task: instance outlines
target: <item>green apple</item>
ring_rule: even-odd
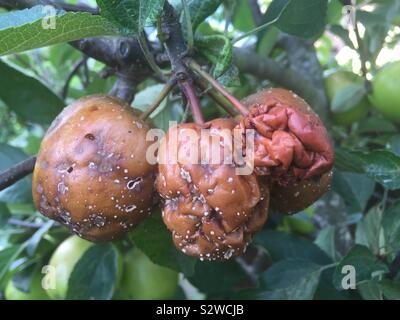
[[[49,265],[54,268],[54,273],[50,270],[46,275],[44,280],[49,283],[54,280],[54,286],[51,286],[46,290],[48,295],[54,300],[61,299],[65,299],[67,292],[69,278],[76,264],[82,256],[93,244],[93,243],[82,239],[77,236],[71,236],[61,243],[54,252],[50,260]]]
[[[49,300],[49,297],[45,291],[42,286],[42,279],[44,275],[37,271],[34,275],[28,292],[24,292],[14,286],[12,279],[8,281],[5,291],[5,298],[8,300]]]
[[[47,271],[49,271],[44,278],[44,281],[48,284],[52,284],[54,281],[54,286],[50,285],[46,290],[48,295],[54,300],[61,300],[65,299],[68,291],[68,283],[75,266],[80,259],[89,248],[95,244],[75,236],[71,236],[62,242],[53,253],[49,263],[52,268]],[[122,256],[118,250],[118,266],[116,283],[118,285],[121,279],[123,263]]]
[[[363,83],[363,78],[351,72],[345,71],[338,71],[331,74],[325,78],[325,84],[327,95],[331,103],[338,92],[347,86],[357,83]],[[367,98],[364,98],[358,103],[350,109],[346,111],[342,112],[332,112],[332,119],[334,124],[345,126],[349,125],[362,119],[367,115],[368,111],[369,103]]]
[[[368,97],[373,106],[375,106],[377,110],[381,112],[384,116],[393,121],[400,122],[400,60],[386,65],[381,69],[378,72],[375,76],[372,81],[372,94]]]
[[[127,252],[124,258],[124,269],[121,284],[115,298],[117,299],[130,300],[149,300],[170,299],[174,297],[176,293],[178,285],[178,273],[168,268],[155,264],[142,252],[137,247]]]

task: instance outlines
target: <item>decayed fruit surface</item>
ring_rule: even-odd
[[[351,72],[345,71],[338,71],[333,73],[326,77],[325,82],[326,92],[329,99],[332,102],[336,94],[341,90],[350,85],[355,84],[361,84],[365,81],[363,78]],[[339,112],[332,112],[332,119],[334,124],[341,125],[350,125],[360,120],[366,116],[368,112],[369,105],[370,105],[368,100],[365,96],[363,99],[347,111]]]
[[[33,276],[28,293],[16,288],[11,278],[8,282],[5,291],[5,298],[8,300],[49,300],[49,297],[45,291],[42,286],[42,278],[45,276],[39,272],[36,272]]]
[[[158,191],[164,200],[163,217],[165,223],[172,232],[175,245],[184,253],[205,260],[224,260],[242,254],[245,250],[254,233],[260,229],[267,220],[269,200],[269,190],[259,183],[255,175],[238,175],[235,170],[235,164],[224,164],[224,149],[228,148],[227,154],[233,154],[232,148],[221,142],[223,138],[223,130],[231,133],[237,123],[231,119],[216,119],[203,125],[191,123],[182,124],[170,129],[160,146],[159,153],[159,173],[156,184]],[[219,162],[208,158],[211,152],[200,160],[200,151],[189,163],[185,162],[192,150],[200,150],[201,146],[221,153],[221,158]],[[216,138],[216,143],[211,144],[209,139],[200,133],[202,129],[208,129],[212,136]],[[188,129],[195,133],[195,139],[188,139],[185,133]],[[172,158],[174,147],[176,147],[178,159]]]
[[[262,91],[245,98],[242,102],[249,110],[249,114],[240,121],[240,129],[255,129],[254,154],[254,163],[257,170],[257,174],[270,176],[272,180],[278,181],[281,185],[288,185],[294,182],[311,178],[329,172],[332,168],[334,161],[334,151],[326,129],[318,116],[304,100],[290,91],[283,89],[276,88]]]
[[[46,216],[68,226],[71,231],[90,241],[108,241],[116,238],[143,220],[151,211],[156,166],[149,164],[146,160],[146,150],[150,143],[145,140],[150,126],[138,118],[138,113],[118,99],[108,96],[96,95],[81,99],[64,109],[51,125],[42,142],[33,174],[33,199],[38,210]]]
[[[372,93],[369,97],[369,99],[374,106],[385,116],[389,119],[400,123],[400,83],[399,79],[400,75],[400,61],[396,62],[392,63],[385,66],[376,74],[372,81]]]
[[[245,98],[242,102],[249,110],[249,115],[240,120],[240,129],[255,129],[254,154],[255,173],[268,176],[271,190],[271,203],[273,208],[284,214],[290,214],[298,212],[308,207],[324,194],[329,188],[332,175],[331,171],[334,163],[334,151],[326,129],[318,116],[305,101],[290,91],[284,89],[274,88],[275,89],[264,90]]]
[[[116,294],[115,299],[130,300],[151,300],[172,299],[177,291],[178,285],[178,273],[170,269],[155,264],[142,252],[137,247],[128,251],[124,256],[124,269],[121,283]]]
[[[291,214],[299,212],[307,208],[316,201],[326,192],[330,189],[332,177],[332,171],[331,171],[322,175],[305,180],[297,181],[290,185],[285,186],[275,183],[271,186],[271,207],[281,213],[287,214]]]

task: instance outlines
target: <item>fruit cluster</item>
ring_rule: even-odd
[[[160,195],[164,222],[171,232],[177,248],[187,254],[205,260],[225,260],[243,253],[255,232],[262,228],[267,219],[270,204],[282,213],[294,213],[307,207],[319,198],[329,187],[334,157],[333,149],[325,127],[305,101],[291,92],[283,89],[272,89],[257,93],[245,99],[242,103],[248,111],[239,118],[216,119],[206,123],[187,123],[171,128],[163,139],[158,150],[158,166],[150,164],[145,158],[150,144],[145,138],[152,125],[141,118],[139,113],[115,98],[104,96],[92,96],[79,100],[64,110],[51,125],[42,143],[33,175],[33,197],[38,210],[45,215],[69,227],[71,231],[83,238],[92,241],[109,241],[117,238],[142,221],[150,212]],[[236,159],[236,155],[249,157],[246,136],[248,130],[254,131],[254,169],[250,174],[240,175],[236,172],[244,165],[234,160],[227,162],[225,158]],[[240,148],[234,143],[225,143],[225,133],[233,134],[236,129],[239,133]],[[211,151],[205,154],[191,154],[200,148]],[[222,155],[217,162],[208,155],[216,153]],[[195,132],[191,140],[183,133],[188,130]],[[171,148],[179,155],[176,162],[170,153]],[[201,135],[202,129],[209,129],[210,136]]]

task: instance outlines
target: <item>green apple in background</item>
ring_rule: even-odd
[[[386,65],[381,69],[378,72],[375,76],[372,81],[372,92],[369,97],[369,99],[373,106],[379,111],[386,117],[391,120],[398,122],[400,122],[400,60]]]
[[[168,268],[155,264],[142,252],[137,247],[127,252],[124,258],[124,270],[121,283],[116,295],[115,299],[134,300],[147,300],[170,299],[175,296],[178,286],[178,273]]]
[[[347,71],[337,71],[332,73],[325,78],[325,86],[328,97],[331,103],[338,92],[347,86],[358,83],[361,84],[365,80],[361,77],[351,72]],[[368,112],[369,103],[367,98],[364,98],[349,110],[342,112],[332,112],[332,119],[334,124],[346,126],[351,124],[360,120],[366,116]]]
[[[67,294],[69,278],[76,264],[85,252],[87,250],[94,244],[82,239],[77,236],[71,236],[61,243],[54,252],[50,260],[49,265],[55,268],[54,270],[55,274],[47,273],[44,280],[49,283],[53,280],[55,280],[55,289],[50,288],[46,290],[48,295],[53,299],[65,299]]]
[[[14,286],[12,279],[8,281],[5,291],[5,296],[6,300],[49,300],[49,297],[45,291],[42,286],[42,279],[45,275],[38,271],[33,276],[31,284],[28,292],[24,292]]]

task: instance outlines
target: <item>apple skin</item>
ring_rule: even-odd
[[[31,284],[29,292],[24,292],[14,286],[11,278],[8,282],[5,291],[5,296],[6,300],[51,300],[42,286],[42,279],[45,275],[38,272],[34,274]]]
[[[338,71],[329,75],[325,80],[326,93],[331,103],[333,101],[334,97],[340,90],[349,85],[356,83],[362,83],[363,79],[359,76],[350,72],[346,71]],[[347,111],[341,112],[332,112],[332,120],[334,124],[338,125],[347,126],[364,118],[368,114],[369,103],[367,98],[363,98],[356,106]]]
[[[64,300],[66,297],[68,289],[68,283],[70,276],[73,271],[76,264],[83,255],[94,243],[88,241],[80,238],[74,235],[68,238],[61,243],[54,252],[50,260],[49,265],[55,267],[55,276],[49,273],[45,275],[45,282],[47,277],[55,277],[55,289],[48,289],[46,290],[51,299],[56,300]],[[122,256],[118,249],[118,265],[116,285],[117,287],[121,280],[122,275],[123,261]]]
[[[115,299],[126,300],[152,300],[171,299],[175,296],[178,286],[178,273],[168,268],[155,264],[142,252],[137,247],[128,251],[124,257],[124,272],[122,278],[121,284],[116,294]]]
[[[372,80],[372,92],[369,96],[369,99],[373,106],[381,113],[390,120],[400,123],[400,60],[386,65],[381,69],[378,72]]]
[[[49,273],[44,277],[55,277],[55,289],[50,288],[46,290],[48,295],[54,300],[62,300],[66,298],[69,278],[76,264],[82,256],[93,244],[93,243],[82,239],[77,236],[71,236],[62,242],[55,250],[50,260],[49,265],[55,268],[55,276]]]

